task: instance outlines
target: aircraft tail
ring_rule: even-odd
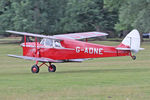
[[[118,45],[116,49],[121,50],[129,50],[133,53],[135,54],[139,52],[139,50],[143,50],[145,48],[140,48],[140,42],[141,38],[140,40],[140,35],[138,31],[138,30],[135,29],[133,30],[128,34],[127,35],[123,40],[119,46]]]

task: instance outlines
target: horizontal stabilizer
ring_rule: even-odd
[[[18,58],[29,60],[38,61],[43,62],[47,62],[58,63],[62,63],[64,61],[60,60],[55,60],[48,58],[40,58],[34,57],[24,56],[12,55],[8,54],[8,56]]]
[[[129,48],[115,48],[118,50],[132,50]]]
[[[115,48],[118,50],[131,50],[132,52],[132,49],[130,48]],[[144,50],[144,48],[139,48],[139,50]]]
[[[144,48],[140,48],[139,50],[144,50]]]

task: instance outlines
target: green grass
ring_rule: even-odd
[[[57,71],[54,73],[48,73],[47,67],[42,67],[39,74],[32,74],[30,70],[32,65],[36,62],[8,57],[7,58],[7,54],[15,54],[20,55],[22,54],[22,50],[19,44],[13,44],[5,43],[6,40],[12,43],[13,39],[1,39],[0,42],[0,100],[149,100],[150,96],[150,42],[142,43],[142,47],[146,49],[138,53],[137,56],[137,60],[134,61],[129,57],[103,58],[95,59],[83,62],[84,63],[71,63],[55,64],[57,67]],[[109,45],[118,45],[120,42],[109,42],[106,41],[102,42],[94,42]]]

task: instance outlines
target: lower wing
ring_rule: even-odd
[[[48,58],[39,58],[35,57],[23,56],[14,55],[8,54],[8,56],[16,58],[19,58],[29,60],[37,61],[42,62],[46,62],[57,63],[70,62],[81,62],[86,60],[90,60],[88,59],[74,59],[60,60],[56,60]]]
[[[29,60],[37,61],[44,62],[48,62],[57,63],[61,63],[65,61],[61,60],[55,60],[48,58],[41,58],[33,57],[25,56],[11,55],[10,54],[7,56],[18,58]]]

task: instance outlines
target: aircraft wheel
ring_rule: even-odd
[[[52,64],[52,65],[48,67],[48,71],[51,72],[55,72],[56,70],[56,66]]]
[[[132,56],[132,59],[135,60],[136,60],[136,56]]]
[[[31,69],[32,73],[38,73],[39,71],[39,67],[37,65],[33,65]]]

